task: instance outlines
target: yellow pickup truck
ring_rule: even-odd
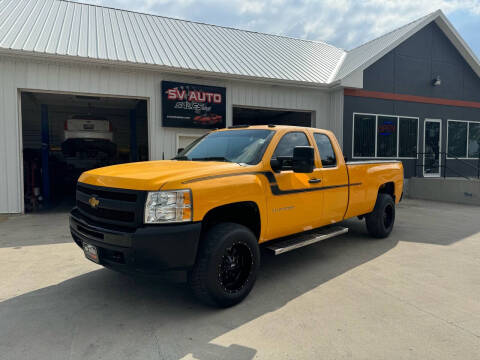
[[[365,218],[368,231],[373,237],[384,238],[392,231],[395,218],[395,206],[401,199],[403,191],[403,167],[400,161],[376,161],[346,162],[333,132],[312,128],[269,125],[235,127],[213,131],[192,143],[171,160],[131,163],[100,168],[83,173],[77,183],[76,206],[71,212],[70,227],[73,238],[89,259],[114,270],[129,272],[155,273],[165,270],[187,270],[189,282],[194,294],[201,300],[211,305],[225,307],[238,303],[248,295],[254,284],[260,264],[260,247],[264,247],[276,255],[345,233],[348,229],[337,224],[345,219],[356,217]]]

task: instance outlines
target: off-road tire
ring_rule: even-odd
[[[384,238],[388,237],[392,230],[394,225],[395,217],[395,203],[392,197],[388,194],[380,193],[378,195],[374,209],[371,213],[366,216],[366,226],[368,231],[370,235],[376,238]]]
[[[245,226],[233,223],[222,223],[214,226],[209,230],[202,239],[201,244],[195,265],[189,275],[189,283],[193,293],[200,301],[209,305],[219,307],[230,307],[242,301],[250,292],[255,282],[260,263],[260,253],[257,240],[253,233]],[[227,256],[234,248],[243,254],[245,269],[243,272],[244,281],[238,281],[243,284],[237,289],[233,290],[231,288],[227,289],[224,280],[225,257],[232,258]],[[248,263],[250,266],[247,271]]]

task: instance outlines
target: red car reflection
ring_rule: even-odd
[[[219,123],[223,120],[221,115],[211,114],[208,115],[199,115],[195,117],[194,117],[193,121],[198,124],[206,125],[210,125]]]

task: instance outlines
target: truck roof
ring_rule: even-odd
[[[305,129],[303,130],[313,129],[310,127],[299,126],[285,125],[280,125],[270,124],[268,125],[236,125],[221,129],[217,129],[216,131],[234,130],[236,129],[240,130],[241,129],[256,129],[271,130],[275,129],[276,130],[299,129]]]

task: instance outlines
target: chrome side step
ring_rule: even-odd
[[[343,227],[339,226],[332,226],[330,227],[322,228],[318,230],[304,234],[295,235],[278,241],[271,245],[266,246],[266,248],[272,251],[276,255],[288,252],[295,249],[299,248],[321,241],[337,236],[344,234],[348,232],[348,228]]]

